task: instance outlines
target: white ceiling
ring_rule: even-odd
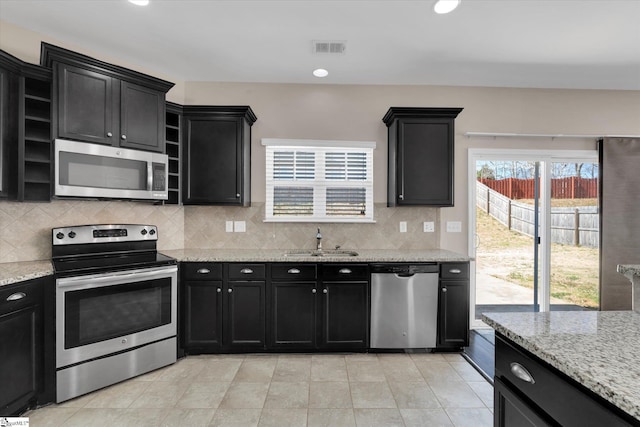
[[[0,0],[0,19],[53,37],[183,81],[264,82],[354,84],[411,84],[551,88],[576,88],[640,90],[640,0],[463,0],[458,9],[447,15],[436,15],[432,10],[435,0],[354,0],[222,1],[152,0],[148,7],[136,7],[125,0]],[[347,43],[344,56],[312,55],[312,40],[341,40]],[[319,67],[329,69],[329,76],[321,80],[311,75],[312,70]]]

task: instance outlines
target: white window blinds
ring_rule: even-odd
[[[315,222],[373,222],[373,149],[376,143],[334,141],[283,140],[263,139],[262,143],[266,146],[266,221]]]

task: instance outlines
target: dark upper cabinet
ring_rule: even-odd
[[[441,272],[440,275],[439,290],[438,313],[438,347],[464,347],[469,345],[469,311],[470,307],[469,272],[469,263],[444,263],[440,265]]]
[[[17,193],[17,180],[13,177],[17,176],[18,122],[18,87],[19,66],[17,60],[1,51],[0,52],[0,199],[9,198],[15,198]]]
[[[42,43],[41,64],[51,67],[54,71],[54,101],[57,107],[57,115],[54,121],[54,136],[82,141],[152,151],[165,152],[165,95],[174,84],[156,78],[51,45]]]
[[[6,386],[0,387],[0,412],[3,416],[19,414],[29,407],[33,407],[37,404],[38,396],[42,392],[44,383],[43,316],[43,283],[46,279],[36,279],[26,282],[2,287],[0,291],[0,334],[3,344],[0,348],[0,377]]]
[[[434,206],[453,206],[454,202],[453,186],[454,182],[454,120],[463,108],[427,108],[391,107],[383,119],[388,128],[388,206],[411,206],[415,205]]]
[[[250,107],[218,106],[185,106],[183,110],[184,120],[182,194],[184,204],[250,206],[251,125],[256,121],[256,117]]]

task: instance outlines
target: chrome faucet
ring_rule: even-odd
[[[322,235],[319,228],[318,227],[316,237],[317,241],[316,250],[318,251],[322,251]]]

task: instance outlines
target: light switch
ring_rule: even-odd
[[[246,232],[246,222],[244,221],[234,221],[234,231],[237,232]]]
[[[228,232],[233,232],[234,230],[234,226],[233,221],[226,221],[225,226],[225,231]]]
[[[462,225],[460,221],[448,221],[446,224],[446,231],[449,232],[462,232]]]
[[[435,230],[434,222],[426,222],[426,220],[423,224],[423,232],[434,232]]]
[[[402,233],[406,233],[407,231],[407,223],[406,221],[403,221],[399,222],[399,231]]]

